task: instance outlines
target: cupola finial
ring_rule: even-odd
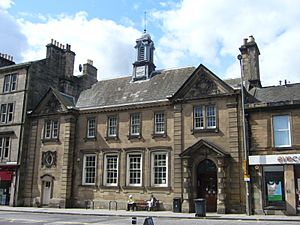
[[[144,33],[148,32],[147,31],[147,13],[148,12],[144,11]]]

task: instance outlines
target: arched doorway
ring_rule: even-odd
[[[52,199],[52,195],[53,189],[52,191],[53,185],[53,183],[54,177],[53,177],[50,175],[45,175],[41,177],[42,185],[42,197],[41,195],[42,202],[41,202],[43,206],[45,206],[49,205],[50,201],[51,197]]]
[[[202,161],[198,164],[197,171],[197,197],[206,199],[206,211],[209,212],[216,212],[217,210],[217,168],[215,164],[212,160],[206,159]]]

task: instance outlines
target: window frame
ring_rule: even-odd
[[[118,116],[114,115],[111,115],[107,117],[107,137],[110,138],[118,138]],[[115,120],[115,125],[113,126],[111,126],[111,120],[115,119],[113,120]],[[111,133],[111,129],[113,128],[115,129],[115,133],[113,134]]]
[[[126,173],[126,184],[127,186],[136,187],[141,187],[143,183],[143,154],[140,152],[131,152],[127,154]],[[131,169],[131,158],[139,158],[139,163],[133,162],[133,164],[138,164],[140,168],[136,169],[137,168]],[[133,179],[138,179],[141,181],[138,183],[134,183],[130,181]],[[131,175],[134,174],[139,174],[139,176],[138,178],[134,177],[132,179]]]
[[[17,73],[11,73],[13,74],[8,74],[4,76],[3,87],[3,93],[8,93],[13,92],[17,90],[17,77],[18,79]]]
[[[193,117],[193,127],[192,131],[195,132],[217,132],[218,130],[218,124],[217,126],[218,121],[217,112],[217,108],[215,104],[198,104],[200,105],[195,105],[193,108],[192,119]],[[210,125],[210,123],[214,124],[215,125]],[[212,111],[209,109],[213,109]]]
[[[103,174],[103,185],[109,187],[117,187],[119,184],[119,165],[120,161],[119,157],[120,157],[118,153],[106,153],[104,156],[104,162],[103,167],[104,165]],[[108,159],[109,157],[114,158],[116,158],[116,161],[113,161],[113,168],[109,170],[108,169]],[[113,173],[114,176],[113,177],[109,177],[108,175],[108,171],[109,173]],[[112,179],[116,181],[114,182],[108,182],[108,179]]]
[[[14,112],[15,108],[14,105],[16,104],[12,103],[5,103],[0,105],[0,123],[4,124],[8,124],[13,122],[14,118]]]
[[[154,187],[168,187],[169,183],[169,152],[161,150],[162,151],[157,150],[152,152],[151,153],[151,186]],[[165,169],[164,173],[165,183],[156,183],[157,178],[158,179],[162,179],[156,177],[157,172],[155,170],[155,156],[157,156],[158,155],[164,155],[165,157],[165,166],[164,164]]]
[[[44,123],[44,131],[43,140],[58,140],[59,138],[60,127],[60,123],[59,119],[46,119]]]
[[[292,132],[291,126],[290,115],[286,114],[282,114],[280,115],[273,115],[272,118],[272,123],[273,141],[273,146],[276,148],[287,148],[292,147],[292,136],[291,132]],[[287,135],[288,144],[284,144],[282,145],[276,144],[276,140],[278,141],[276,137],[276,133],[277,133],[279,132],[281,137],[283,134],[283,133],[287,132],[288,133],[283,135]],[[282,118],[284,117],[286,118],[287,126],[289,127],[285,128],[281,128],[281,126],[277,131],[275,127],[276,126],[276,122],[275,119],[278,118]]]
[[[129,133],[129,137],[140,137],[141,135],[141,130],[142,126],[141,125],[142,121],[141,120],[141,114],[139,113],[134,113],[130,114],[130,120]],[[136,132],[132,131],[135,129],[138,131]]]
[[[166,121],[165,117],[166,119],[165,112],[163,111],[158,111],[160,112],[155,112],[154,115],[154,135],[164,135],[166,132]],[[163,119],[159,121],[157,120],[161,118],[158,118],[158,115],[163,115]],[[163,131],[158,131],[157,127],[158,128],[159,126],[158,125],[163,128]]]
[[[96,185],[97,171],[97,155],[94,153],[83,154],[83,161],[82,178],[82,185],[86,185],[91,186]],[[94,173],[94,177],[91,177],[90,175],[90,179],[94,179],[94,182],[87,182],[87,172],[88,174],[87,168],[87,158],[89,157],[94,157],[94,166],[89,166],[88,168],[94,168]],[[91,172],[88,173],[92,173],[93,171]]]
[[[87,118],[87,129],[86,136],[89,140],[90,139],[96,138],[96,130],[97,126],[95,117],[89,117],[91,118]],[[94,124],[91,124],[92,120]],[[92,125],[94,126],[91,126]],[[91,134],[92,133],[94,134]]]
[[[9,159],[10,158],[11,142],[11,137],[7,136],[0,136],[0,159],[1,161],[5,160],[4,161]]]

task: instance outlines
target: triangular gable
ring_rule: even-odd
[[[194,99],[199,98],[219,95],[230,94],[234,93],[234,90],[227,84],[218,77],[212,72],[203,65],[201,63],[199,66],[191,75],[180,88],[171,98],[171,100],[182,99]]]
[[[226,157],[230,155],[224,151],[217,146],[205,140],[201,139],[193,145],[188,148],[181,153],[180,155],[181,157],[188,156],[192,156],[195,152],[200,151],[201,151],[202,148],[205,147],[209,150],[217,155],[222,157]]]
[[[37,106],[33,111],[32,114],[40,114],[38,115],[45,114],[54,114],[56,113],[65,112],[69,109],[74,107],[75,103],[71,101],[72,97],[70,96],[66,96],[58,91],[52,88],[51,87],[40,101]]]

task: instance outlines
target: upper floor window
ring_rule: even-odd
[[[58,120],[48,120],[45,122],[44,129],[44,138],[47,139],[56,139],[58,138],[59,130],[59,124]]]
[[[200,106],[198,106],[194,107],[194,116],[193,114],[194,120],[194,129],[207,129],[216,128],[216,108],[214,105],[210,105],[206,106],[202,105]]]
[[[14,105],[13,103],[9,103],[7,104],[1,104],[0,115],[0,119],[1,123],[11,123],[13,121]]]
[[[142,155],[138,153],[130,153],[132,154],[128,154],[127,161],[127,185],[132,186],[141,186],[142,184]]]
[[[117,186],[118,182],[118,155],[116,154],[107,154],[106,156],[105,154],[104,169],[104,185],[111,186]]]
[[[136,136],[140,135],[140,114],[136,113],[135,114],[131,114],[130,117],[130,135],[132,136]]]
[[[9,74],[4,77],[4,81],[3,92],[5,93],[9,92],[16,91],[17,83],[17,74]]]
[[[168,184],[168,154],[165,152],[154,152],[153,154],[152,152],[151,169],[152,167],[151,176],[151,182],[153,186],[159,186],[166,187]]]
[[[87,138],[95,138],[96,136],[96,123],[95,118],[89,118],[87,121]]]
[[[108,132],[107,130],[108,137],[117,137],[117,133],[118,129],[117,130],[118,126],[117,128],[118,123],[117,116],[109,116],[108,119]]]
[[[95,185],[96,171],[96,155],[94,154],[86,154],[85,156],[84,154],[83,167],[83,174],[82,183],[85,185]]]
[[[10,142],[10,137],[0,137],[0,160],[7,159],[9,158]]]
[[[157,112],[156,114],[155,112],[154,125],[154,133],[157,134],[164,134],[165,132],[165,116],[164,112]]]
[[[291,136],[290,123],[289,116],[287,115],[281,115],[277,116],[273,116],[273,126],[274,142],[274,146],[277,147],[290,147],[291,145]]]

